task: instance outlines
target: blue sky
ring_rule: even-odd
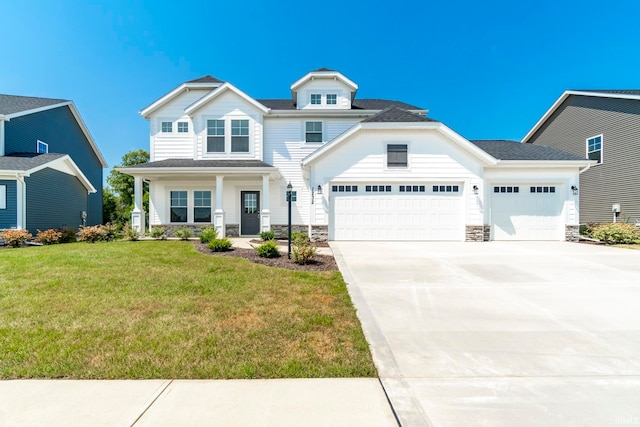
[[[70,99],[74,101],[110,166],[118,164],[124,152],[149,146],[149,124],[137,112],[184,81],[209,74],[230,82],[254,98],[287,98],[290,85],[309,71],[325,66],[340,71],[359,85],[358,97],[396,99],[430,110],[429,116],[442,121],[468,139],[521,139],[565,89],[640,89],[640,32],[637,28],[640,6],[637,0],[591,1],[407,1],[241,1],[77,1],[18,1],[2,7],[0,81],[0,93]]]

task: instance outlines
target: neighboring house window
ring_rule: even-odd
[[[588,159],[592,160],[596,160],[598,164],[602,164],[602,138],[603,140],[602,134],[594,137],[587,139],[587,155]]]
[[[171,222],[187,222],[187,191],[170,191],[170,200]]]
[[[326,101],[327,104],[330,105],[336,105],[337,103],[337,95],[335,94],[327,94]]]
[[[231,152],[249,152],[249,120],[231,120],[231,132],[232,135],[231,140]]]
[[[44,142],[38,140],[37,143],[37,153],[41,154],[48,153],[48,144]]]
[[[407,144],[387,144],[387,167],[408,167],[407,154]]]
[[[178,122],[178,133],[188,133],[189,131],[189,129],[188,122]]]
[[[322,142],[323,138],[322,129],[322,122],[305,122],[305,142],[311,142],[313,143]]]
[[[172,131],[172,122],[167,121],[163,121],[161,124],[161,127],[162,133],[171,133]]]
[[[211,222],[211,191],[194,191],[194,222]]]
[[[321,103],[321,94],[311,94],[311,104],[314,105],[320,105]]]
[[[207,152],[211,153],[216,152],[225,152],[225,137],[224,120],[207,120]]]
[[[6,185],[0,185],[0,209],[6,209]]]

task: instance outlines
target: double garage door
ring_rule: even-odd
[[[462,202],[463,187],[461,183],[425,183],[359,184],[336,184],[331,186],[331,209],[330,240],[337,240],[450,240],[459,241],[464,240],[464,206]]]
[[[526,185],[494,185],[491,189],[491,227],[493,240],[564,240],[563,199],[560,186],[545,184],[528,184]]]

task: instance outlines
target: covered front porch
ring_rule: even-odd
[[[196,235],[203,226],[214,226],[219,236],[252,236],[271,229],[271,218],[274,199],[277,204],[286,185],[277,169],[259,160],[207,160],[169,159],[117,169],[134,177],[134,208],[132,212],[131,223],[132,227],[142,234],[147,229],[160,226],[165,227],[171,236],[173,230],[185,227],[193,230]],[[143,182],[149,182],[149,223],[145,224],[145,213],[143,207]]]

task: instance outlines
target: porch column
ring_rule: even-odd
[[[263,183],[262,198],[262,207],[260,215],[261,216],[260,225],[260,232],[270,231],[270,221],[269,198],[269,173],[262,176]]]
[[[16,229],[24,229],[26,226],[26,199],[25,182],[23,176],[18,176],[16,182]]]
[[[224,176],[220,175],[216,175],[216,208],[214,212],[214,227],[216,231],[219,238],[222,238],[226,236],[225,223],[225,217],[223,207],[223,182]]]
[[[138,176],[134,176],[134,208],[131,215],[131,227],[139,233],[139,234],[143,234],[145,231],[145,213],[143,209],[142,198],[143,187],[142,182],[142,177]]]

